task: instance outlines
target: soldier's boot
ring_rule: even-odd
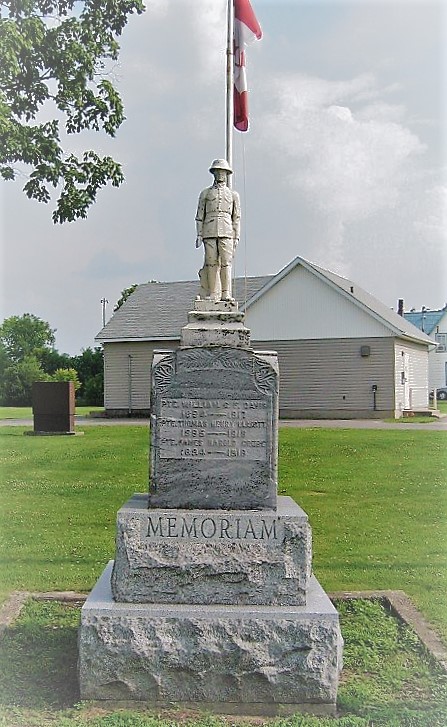
[[[218,265],[210,265],[206,265],[208,285],[209,299],[216,301],[219,297],[217,291],[217,281]]]
[[[224,301],[233,301],[232,294],[231,268],[231,265],[223,265],[221,268],[221,276],[222,292],[221,299]]]

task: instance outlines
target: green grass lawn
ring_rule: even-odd
[[[32,418],[32,407],[14,407],[0,406],[0,420],[15,419],[27,419]]]
[[[447,640],[447,579],[446,470],[447,436],[443,431],[284,429],[280,431],[279,491],[293,497],[308,514],[313,529],[315,573],[326,590],[403,589]],[[1,427],[0,448],[2,478],[0,509],[0,584],[4,595],[12,590],[90,590],[108,560],[113,557],[116,511],[134,491],[148,491],[148,432],[145,426],[88,426],[83,437],[23,437],[23,427]]]
[[[22,427],[1,427],[0,432],[0,449],[2,480],[0,499],[0,548],[3,558],[0,568],[0,582],[2,590],[90,590],[106,562],[113,557],[116,511],[133,492],[147,490],[149,437],[146,428],[88,426],[83,437],[24,437]]]
[[[447,436],[444,432],[414,431],[285,429],[280,432],[280,493],[291,495],[308,514],[313,531],[315,573],[327,590],[403,589],[440,631],[447,642],[447,518]]]
[[[32,412],[32,407],[10,407],[0,406],[0,420],[15,419],[31,419],[33,415]],[[103,407],[95,406],[76,406],[76,415],[87,415],[91,411],[99,411],[103,410]]]

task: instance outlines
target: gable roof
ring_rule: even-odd
[[[275,276],[271,278],[262,290],[258,290],[251,298],[247,300],[246,309],[253,305],[256,301],[270,289],[277,284],[296,267],[300,265],[337,291],[394,333],[394,335],[420,342],[434,344],[425,333],[421,333],[415,326],[352,281],[320,267],[297,256]]]
[[[194,299],[199,292],[199,281],[179,281],[178,282],[148,283],[139,285],[96,337],[96,341],[103,342],[179,339],[181,329],[186,323],[187,312],[192,308]],[[235,279],[234,294],[242,310],[247,310],[276,285],[298,265],[302,266],[362,310],[384,325],[396,336],[427,344],[433,344],[430,338],[411,323],[351,281],[336,274],[315,265],[298,256],[276,275]]]
[[[410,322],[419,329],[429,335],[434,331],[436,327],[440,322],[443,316],[447,311],[447,306],[440,310],[434,310],[436,311],[428,310],[414,311],[404,312],[404,318]]]
[[[121,307],[117,310],[107,324],[98,334],[95,339],[100,342],[179,339],[181,329],[186,323],[187,312],[193,308],[193,302],[198,294],[200,289],[199,281],[179,281],[175,282],[157,282],[140,284]],[[234,294],[242,309],[245,300],[252,297],[260,289],[274,276],[264,276],[247,278],[235,278]]]

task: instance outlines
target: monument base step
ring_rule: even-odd
[[[310,576],[312,552],[310,527],[306,513],[289,497],[277,497],[277,509],[264,511],[244,510],[189,510],[148,508],[148,496],[137,492],[118,512],[115,562],[112,578],[112,593],[117,602],[145,603],[256,605],[305,605],[308,580]]]
[[[210,705],[228,705],[228,710],[239,714],[270,713],[273,708],[331,713],[335,706],[343,643],[340,631],[338,614],[316,579],[311,577],[306,606],[206,606],[117,603],[113,600],[110,583],[113,560],[106,568],[83,607],[79,635],[79,669],[81,698],[91,700],[137,700],[154,704],[188,704],[206,708]]]
[[[220,321],[218,326],[215,321],[204,320],[200,319],[190,321],[182,330],[181,341],[181,347],[214,346],[226,346],[234,348],[249,348],[250,344],[250,331],[241,323],[230,321]]]

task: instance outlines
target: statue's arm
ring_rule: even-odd
[[[240,236],[240,228],[241,210],[239,194],[233,190],[233,209],[232,213],[233,235],[236,245],[239,240]]]
[[[199,247],[202,243],[202,236],[203,222],[205,217],[206,209],[206,202],[207,190],[203,190],[200,194],[195,218],[196,224],[196,232],[197,234],[196,247]]]

